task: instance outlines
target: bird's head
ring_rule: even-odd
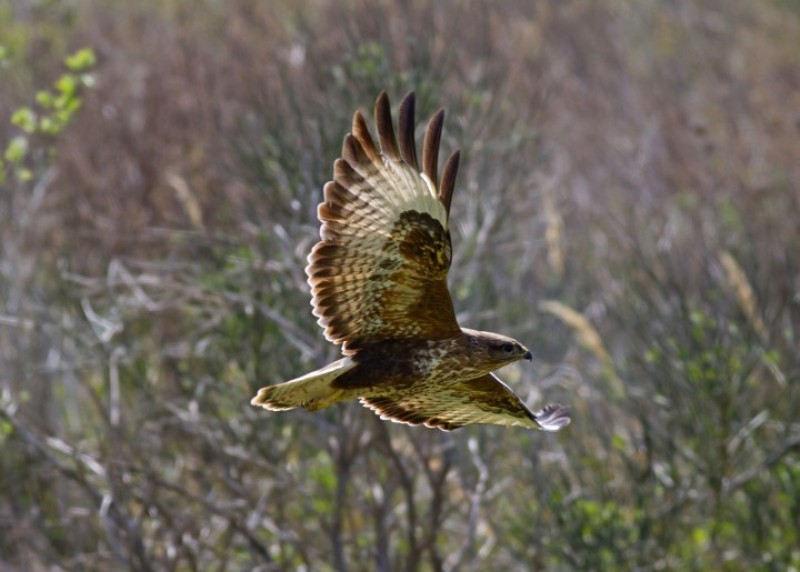
[[[462,329],[469,342],[470,354],[477,367],[484,371],[489,372],[522,359],[532,360],[532,353],[519,342],[509,337],[494,333],[466,329]]]

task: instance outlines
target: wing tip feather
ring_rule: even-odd
[[[431,117],[427,125],[423,145],[423,171],[434,185],[438,187],[439,183],[438,178],[438,156],[445,113],[444,109],[440,109]]]
[[[571,420],[568,408],[559,404],[548,404],[540,411],[533,414],[535,420],[540,429],[553,432],[561,430],[570,424]]]
[[[375,121],[377,129],[382,152],[395,161],[400,161],[401,159],[398,149],[398,145],[392,121],[390,102],[389,98],[385,90],[383,89],[376,100],[374,112]]]
[[[454,191],[456,178],[460,160],[460,150],[455,150],[450,156],[446,162],[444,167],[440,186],[439,195],[440,200],[443,204],[448,215],[449,216],[453,192]]]
[[[414,136],[415,128],[415,95],[412,90],[405,95],[400,104],[398,122],[398,129],[400,150],[401,158],[419,173],[419,167],[417,158],[416,145]]]

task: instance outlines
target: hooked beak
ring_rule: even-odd
[[[523,357],[525,360],[532,361],[532,355],[530,351],[526,351],[526,352],[523,356]]]

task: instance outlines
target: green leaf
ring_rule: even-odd
[[[37,92],[35,97],[37,102],[40,105],[45,108],[51,107],[53,103],[53,96],[49,91],[41,90]]]
[[[14,433],[14,428],[12,424],[7,421],[3,420],[0,423],[0,443],[1,443]]]
[[[11,122],[27,133],[32,133],[36,130],[37,116],[30,108],[22,107],[13,113],[11,117]]]
[[[5,151],[4,156],[5,160],[11,163],[21,163],[24,159],[28,150],[28,137],[20,135],[13,138],[9,143]]]
[[[709,536],[708,531],[702,528],[698,527],[692,532],[692,536],[695,543],[699,546],[705,546],[709,540]]]
[[[31,170],[26,168],[18,169],[16,173],[17,179],[21,182],[27,182],[33,179],[33,174]]]
[[[60,130],[59,125],[54,121],[52,117],[43,117],[40,122],[40,131],[46,134],[53,135],[57,134]]]
[[[612,437],[611,443],[613,448],[621,452],[627,452],[627,442],[625,438],[618,434]]]
[[[90,48],[84,48],[65,58],[65,65],[71,70],[77,72],[83,71],[93,67],[96,63],[96,57],[94,51]]]
[[[77,85],[76,77],[71,74],[63,74],[57,81],[55,85],[58,91],[67,96],[72,96],[76,93]]]

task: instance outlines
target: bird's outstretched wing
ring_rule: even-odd
[[[470,424],[483,423],[510,426],[519,426],[549,431],[557,431],[569,424],[570,420],[567,409],[559,405],[548,405],[540,412],[532,412],[511,389],[492,373],[443,388],[428,386],[421,391],[414,391],[403,397],[375,397],[361,398],[362,404],[372,409],[384,419],[414,425],[420,424],[445,430],[452,430]]]
[[[306,271],[311,288],[313,311],[328,340],[343,345],[343,351],[347,352],[381,340],[436,340],[455,336],[460,332],[447,286],[447,274],[451,260],[451,247],[448,229],[449,210],[459,158],[457,150],[445,164],[441,180],[438,179],[438,152],[444,114],[441,110],[430,119],[425,135],[421,172],[418,164],[414,136],[414,93],[405,96],[400,106],[398,138],[393,128],[389,101],[384,91],[377,99],[374,111],[380,147],[374,143],[362,114],[355,112],[351,133],[344,138],[342,157],[334,163],[334,180],[324,186],[324,201],[318,207],[322,240],[312,249]]]

